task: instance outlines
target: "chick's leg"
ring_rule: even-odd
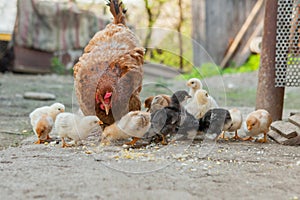
[[[267,141],[267,133],[264,132],[264,138],[262,139],[257,140],[257,142],[262,143],[266,143]]]
[[[131,146],[135,145],[135,143],[141,138],[134,137],[133,138],[130,142],[126,143],[126,145],[131,145]]]
[[[217,139],[223,139],[228,140],[227,136],[226,138],[225,135],[225,131],[222,131],[222,132]]]
[[[64,137],[61,137],[62,143],[62,148],[69,147],[71,146],[65,142]]]
[[[46,139],[49,140],[53,139],[49,136],[49,135],[48,133]]]
[[[235,136],[232,138],[236,140],[240,140],[243,139],[238,136],[238,134],[237,129],[235,132]]]
[[[160,135],[162,136],[162,139],[161,144],[163,145],[167,145],[168,144],[167,140],[164,135]]]
[[[37,132],[36,134],[38,138],[38,140],[33,144],[41,144],[43,142],[40,138],[41,136],[40,132]],[[35,129],[34,131],[36,132]]]

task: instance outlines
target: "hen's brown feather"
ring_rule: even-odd
[[[122,5],[116,0],[109,1],[111,10],[114,17],[114,23],[107,25],[105,29],[96,33],[84,50],[84,54],[80,57],[79,61],[74,67],[74,86],[78,102],[82,110],[85,115],[97,115],[103,121],[105,126],[112,124],[116,120],[120,119],[124,115],[133,110],[140,110],[141,105],[139,96],[142,86],[143,71],[142,67],[143,63],[144,48],[140,47],[139,42],[134,34],[125,24]],[[95,97],[100,94],[104,95],[108,88],[112,94],[111,98],[112,106],[111,110],[107,116],[105,111],[100,109],[99,102],[97,102]],[[120,8],[118,11],[112,9]]]

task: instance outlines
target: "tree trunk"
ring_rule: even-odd
[[[180,72],[183,72],[183,43],[181,30],[184,19],[183,17],[182,0],[178,0],[179,16],[179,20],[177,28],[178,33],[179,47],[179,66],[180,64],[179,68]]]

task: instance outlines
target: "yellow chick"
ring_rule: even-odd
[[[151,96],[145,99],[144,103],[144,107],[147,109],[146,112],[151,112],[151,113],[161,108],[169,105],[171,101],[171,97],[169,95],[162,94],[155,96]],[[154,106],[154,108],[151,107]]]
[[[197,90],[194,96],[190,102],[185,106],[186,110],[190,113],[197,119],[198,119],[202,118],[207,111],[212,108],[216,108],[215,107],[209,99],[209,96],[207,91],[202,89],[198,90]]]
[[[110,144],[111,141],[118,140],[127,139],[132,137],[134,139],[130,142],[126,144],[133,145],[139,140],[139,139],[143,137],[150,127],[151,126],[150,119],[150,114],[149,112],[137,111],[131,111],[120,119],[120,120],[109,126],[105,128],[102,134],[102,138],[101,143],[104,144]]]
[[[42,115],[39,119],[37,119],[33,127],[34,127],[34,130],[38,138],[38,140],[34,143],[36,144],[40,144],[45,142],[45,140],[50,139],[51,139],[49,135],[52,129],[53,125],[53,121],[51,117],[46,115]]]
[[[267,111],[263,109],[259,109],[250,113],[246,118],[246,120],[243,125],[247,136],[250,136],[247,138],[242,139],[245,141],[254,139],[252,137],[252,136],[256,136],[262,133],[264,134],[264,138],[257,141],[263,143],[267,142],[267,134],[269,130],[269,128],[272,122],[272,120],[271,116],[268,111]]]
[[[234,109],[230,109],[229,112],[232,120],[232,124],[228,129],[224,130],[230,132],[235,132],[235,136],[233,138],[237,140],[240,139],[241,139],[238,135],[237,131],[240,129],[243,121],[243,119],[241,111],[236,108],[232,108]],[[220,136],[220,138],[225,138],[224,133],[226,132],[223,132]]]
[[[101,126],[98,126],[104,123],[96,116],[82,116],[75,114],[66,112],[58,115],[56,120],[55,122],[54,129],[55,133],[59,135],[61,137],[62,143],[62,147],[69,147],[70,145],[65,142],[65,137],[72,139],[75,143],[77,146],[77,142],[81,140],[86,139],[94,129],[95,129]]]

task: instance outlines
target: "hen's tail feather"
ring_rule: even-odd
[[[122,0],[119,4],[119,0],[107,0],[107,4],[106,5],[110,7],[110,11],[114,17],[114,24],[121,24],[119,23],[126,25],[125,20],[125,14],[127,11],[124,7],[123,9],[123,5]]]

